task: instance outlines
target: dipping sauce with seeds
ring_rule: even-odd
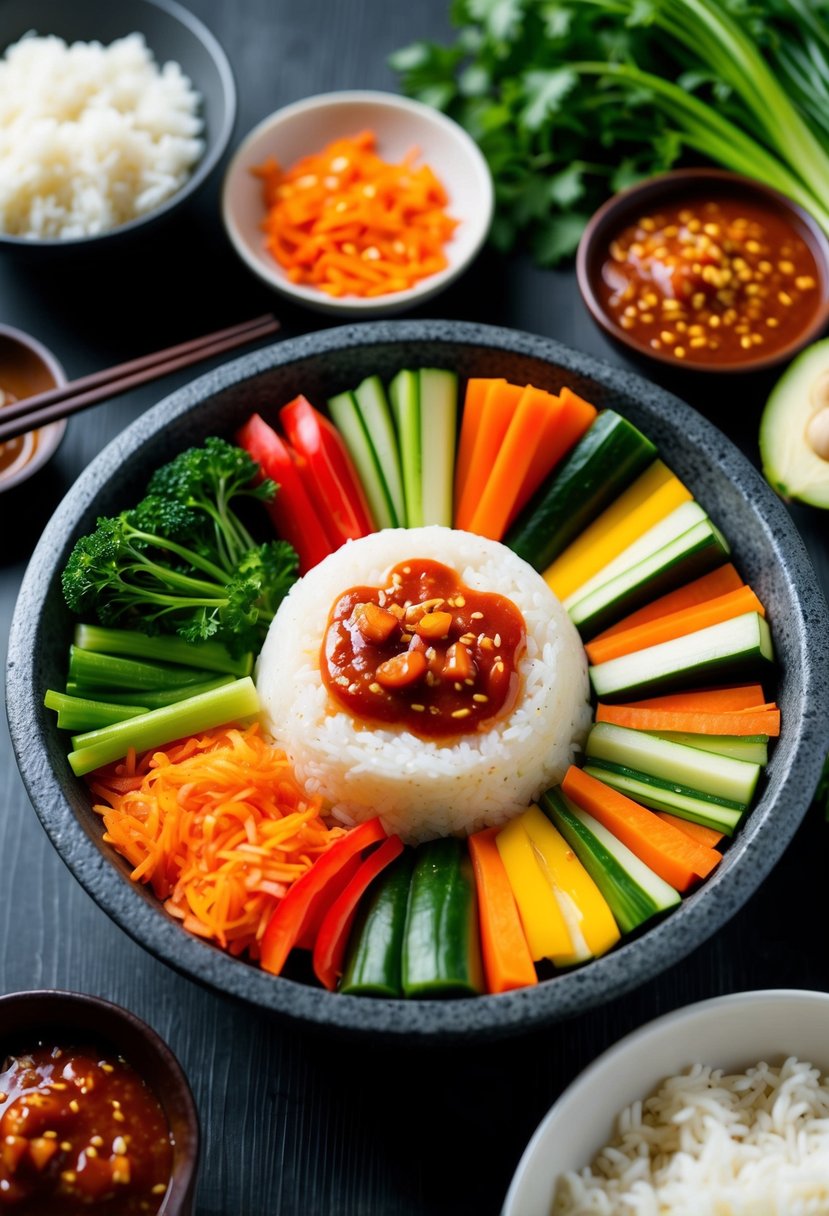
[[[38,1045],[34,1050],[8,1057],[0,1065],[0,1211],[20,1216],[73,1216],[88,1211],[98,1216],[142,1216],[158,1212],[167,1190],[172,1168],[173,1146],[170,1131],[158,1099],[134,1070],[121,1057],[104,1055],[92,1048],[68,1048]]]
[[[788,221],[774,209],[744,198],[723,196],[667,204],[641,217],[611,241],[599,284],[600,301],[608,314],[640,345],[679,363],[714,365],[750,362],[788,346],[815,316],[821,303],[818,268],[812,250]]]
[[[322,678],[330,694],[355,716],[369,721],[398,724],[427,739],[448,738],[485,729],[493,719],[513,708],[518,692],[518,665],[527,642],[524,617],[512,601],[500,595],[476,591],[462,584],[456,572],[440,562],[413,558],[394,567],[385,587],[353,587],[336,600],[329,616],[320,656]]]

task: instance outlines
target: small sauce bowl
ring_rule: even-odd
[[[583,234],[576,257],[578,287],[593,319],[612,339],[636,355],[688,372],[742,373],[763,370],[781,364],[823,333],[829,321],[829,240],[814,218],[796,203],[763,184],[724,170],[703,168],[674,171],[654,177],[613,196],[594,214]]]
[[[6,325],[0,325],[0,390],[14,400],[20,400],[66,383],[67,378],[63,368],[54,355],[38,341],[22,331]],[[59,446],[66,429],[66,420],[59,420],[16,439],[0,443],[0,492],[8,490],[29,478],[49,461]]]
[[[159,1202],[156,1216],[192,1216],[200,1148],[200,1128],[198,1114],[187,1079],[177,1059],[157,1033],[148,1025],[125,1008],[91,995],[59,990],[34,990],[0,996],[0,1066],[10,1053],[33,1051],[37,1046],[69,1048],[93,1048],[114,1058],[122,1058],[136,1072],[159,1102],[172,1139],[172,1166],[166,1192]],[[86,1210],[93,1216],[97,1205],[92,1203]],[[111,1202],[104,1210],[113,1211]],[[24,1201],[21,1212],[28,1210]],[[124,1122],[125,1135],[130,1130]]]

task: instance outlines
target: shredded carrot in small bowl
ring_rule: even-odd
[[[96,801],[93,809],[104,818],[104,839],[133,866],[131,879],[150,884],[167,909],[189,932],[212,940],[236,956],[246,951],[253,960],[259,958],[259,943],[272,913],[289,888],[346,829],[328,826],[322,817],[320,800],[308,798],[295,780],[285,753],[263,740],[256,723],[247,729],[219,728],[98,770],[87,779]]]
[[[320,152],[304,157],[286,171],[272,158],[251,170],[262,179],[266,214],[262,226],[266,236],[266,247],[293,283],[311,285],[332,297],[353,296],[368,298],[404,291],[449,265],[443,248],[459,223],[445,212],[448,200],[444,186],[427,164],[416,167],[417,149],[410,151],[399,164],[387,163],[377,155],[375,133],[365,131],[353,137],[333,141]]]

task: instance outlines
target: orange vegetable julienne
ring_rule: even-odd
[[[486,398],[492,380],[488,378],[469,378],[466,384],[454,476],[454,511],[457,515],[473,454],[476,436],[479,428]]]
[[[306,797],[294,778],[285,754],[263,740],[256,724],[246,729],[220,728],[145,754],[136,765],[134,756],[91,774],[88,780],[105,827],[105,839],[134,867],[130,878],[150,884],[169,912],[191,932],[215,941],[234,955],[247,951],[256,960],[264,929],[287,890],[346,829],[328,827],[320,815],[320,802]]]
[[[762,707],[756,712],[749,710],[741,710],[717,713],[689,712],[674,710],[647,709],[598,704],[595,721],[646,731],[671,731],[704,735],[748,736],[760,735],[778,736],[780,732],[780,713],[776,706]]]
[[[584,646],[591,663],[595,665],[638,651],[644,648],[672,640],[750,612],[756,612],[765,617],[765,610],[761,602],[750,587],[745,586],[703,602],[634,626],[601,639],[595,638]]]
[[[574,766],[570,766],[561,784],[562,792],[578,806],[590,814],[666,882],[683,893],[708,875],[721,860],[721,855],[696,843],[689,836],[658,817],[655,813]]]
[[[765,698],[762,688],[759,684],[721,687],[668,694],[661,694],[651,698],[625,703],[626,708],[660,709],[687,712],[714,713],[763,708],[765,707]]]
[[[499,993],[537,984],[537,976],[507,873],[496,844],[496,837],[500,829],[496,827],[480,831],[469,836],[468,845],[473,867],[478,897],[482,953],[488,993]]]
[[[544,480],[587,430],[597,415],[597,409],[564,385],[557,399],[560,408],[547,414],[544,429],[533,439],[531,461],[517,492],[513,506],[507,521],[510,525]]]
[[[518,403],[524,391],[522,387],[500,379],[492,379],[482,407],[464,487],[457,510],[455,521],[456,528],[469,531],[473,516],[486,487],[491,472]]]
[[[251,170],[262,180],[266,214],[262,224],[267,248],[292,282],[310,285],[333,297],[352,295],[368,298],[403,291],[449,265],[443,246],[451,239],[458,222],[445,211],[448,201],[445,189],[428,165],[416,166],[417,150],[409,152],[398,165],[386,162],[377,154],[375,133],[368,131],[331,142],[322,151],[304,157],[285,170],[272,158]]]
[[[727,563],[647,604],[640,609],[623,618],[596,636],[593,641],[600,641],[627,630],[737,590],[745,584],[733,564]]]
[[[557,420],[562,411],[560,398],[528,384],[523,390],[512,412],[507,428],[497,449],[482,492],[475,505],[468,527],[470,531],[493,540],[501,540],[518,491],[529,469],[538,436],[553,424],[551,417]]]
[[[683,832],[698,843],[713,850],[724,838],[724,834],[710,827],[687,820],[682,819],[667,812],[657,811],[658,817]]]

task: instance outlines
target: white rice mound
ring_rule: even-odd
[[[28,35],[10,47],[0,61],[0,231],[28,238],[74,238],[100,234],[154,210],[183,186],[204,150],[199,113],[200,98],[177,63],[169,62],[159,69],[141,34],[133,33],[105,47],[97,42],[68,44],[59,37]]]
[[[257,662],[256,679],[266,729],[287,754],[308,794],[320,794],[336,819],[349,825],[379,814],[387,830],[412,843],[445,835],[470,833],[503,822],[526,807],[546,789],[560,781],[583,741],[591,720],[586,661],[581,641],[565,610],[535,570],[502,544],[469,533],[436,526],[411,529],[388,529],[346,544],[300,579],[280,606]],[[320,675],[320,648],[331,608],[342,593],[355,585],[384,586],[390,569],[406,559],[433,559],[452,567],[466,586],[507,596],[523,614],[527,636],[526,652],[519,664],[520,692],[514,709],[487,730],[450,740],[426,741],[405,729],[360,722],[330,697]]]
[[[557,1216],[750,1216],[825,1216],[829,1211],[829,1080],[809,1063],[790,1057],[778,1068],[762,1062],[734,1075],[701,1064],[666,1080],[651,1098],[633,1103],[618,1118],[615,1138],[598,1153],[590,1168],[562,1175],[557,1183],[552,1211]]]

